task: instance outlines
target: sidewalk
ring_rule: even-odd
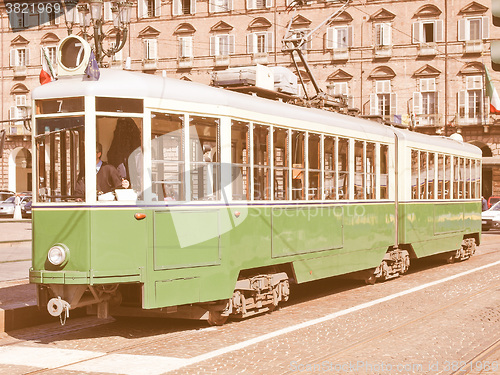
[[[54,319],[45,311],[40,311],[37,306],[36,291],[36,285],[30,284],[28,279],[29,269],[31,265],[31,220],[26,220],[0,219],[0,333],[43,323]]]

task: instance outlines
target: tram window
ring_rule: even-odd
[[[43,202],[65,202],[85,199],[84,194],[77,197],[75,191],[79,177],[83,178],[85,169],[84,144],[84,116],[65,118],[61,117],[54,119],[47,118],[43,119],[36,119],[37,134],[35,138],[37,167],[37,200]]]
[[[355,191],[354,199],[364,199],[365,195],[365,175],[364,177],[365,170],[364,155],[363,157],[364,151],[364,142],[360,141],[355,141],[355,175],[354,173],[355,179],[355,183],[354,187]]]
[[[254,125],[253,132],[253,150],[254,184],[254,200],[270,200],[271,196],[270,191],[270,165],[269,161],[270,155],[269,149],[270,145],[270,129],[268,126],[260,125]]]
[[[326,200],[332,200],[336,199],[336,187],[335,164],[336,160],[335,137],[325,136],[324,139],[324,196]]]
[[[416,150],[411,150],[411,198],[414,199],[419,199],[419,185],[420,187],[419,178],[419,152]]]
[[[152,199],[160,201],[181,200],[185,200],[185,166],[183,134],[184,115],[151,112],[151,166],[152,188]]]
[[[35,102],[36,114],[68,113],[69,112],[84,112],[84,97],[74,97],[72,98],[61,98],[57,99],[37,100]]]
[[[466,183],[465,168],[465,160],[464,158],[460,158],[459,161],[460,175],[460,179],[459,183],[460,187],[460,197],[461,199],[465,199],[466,197],[466,191],[465,187]]]
[[[460,187],[459,189],[460,182],[459,184],[460,179],[459,172],[460,172],[459,167],[459,161],[458,157],[453,157],[453,199],[459,199],[460,197]]]
[[[428,170],[427,161],[427,153],[425,152],[420,151],[420,158],[419,177],[420,175],[419,182],[419,199],[427,199],[428,197],[427,175],[427,168]]]
[[[292,152],[291,156],[292,160],[292,200],[301,200],[305,199],[305,133],[298,131],[292,131]]]
[[[388,145],[381,145],[380,148],[380,199],[388,199],[388,192],[389,180],[388,175],[389,177],[388,162]]]
[[[437,198],[439,199],[443,199],[444,197],[444,155],[440,154],[438,154],[438,190],[437,194],[438,194]]]
[[[475,165],[476,165],[475,170],[475,177],[476,175],[475,181],[476,185],[475,186],[475,194],[474,198],[480,198],[481,196],[481,162],[480,160],[476,160]]]
[[[142,141],[142,119],[138,118],[120,117],[97,116],[96,121],[96,141],[102,145],[102,153],[101,160],[116,167],[122,179],[127,179],[130,183],[130,187],[139,200],[143,200],[143,153],[141,145]],[[127,192],[131,197],[133,192]]]
[[[349,199],[349,139],[339,138],[338,141],[338,199]]]
[[[376,188],[375,181],[376,177],[375,172],[375,144],[366,142],[366,199],[376,199]]]
[[[105,112],[143,113],[143,99],[118,98],[100,97],[96,97],[96,111]]]
[[[435,166],[435,154],[433,153],[429,153],[428,156],[428,199],[434,199],[435,182],[435,175],[436,171]]]
[[[465,198],[470,199],[472,198],[471,189],[471,167],[470,169],[471,164],[471,160],[469,159],[465,159]]]
[[[289,199],[288,176],[289,176],[288,145],[288,138],[289,130],[274,127],[273,141],[274,153],[274,200],[285,200]]]
[[[445,188],[444,192],[445,192],[444,198],[447,199],[451,199],[451,177],[452,161],[451,156],[447,155],[445,157]]]
[[[309,133],[308,138],[308,158],[309,176],[308,195],[308,199],[315,200],[321,199],[321,180],[320,149],[320,142],[321,138],[319,134]]]
[[[233,120],[231,127],[231,141],[232,163],[232,194],[233,200],[250,200],[250,162],[249,127],[249,123]]]
[[[220,119],[196,116],[190,116],[190,124],[189,128],[190,140],[190,154],[191,200],[216,200],[220,199],[220,156],[219,129]]]

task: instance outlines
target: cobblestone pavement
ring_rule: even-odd
[[[449,265],[437,260],[421,261],[412,266],[412,272],[401,278],[369,286],[344,278],[333,278],[292,288],[293,297],[282,309],[244,321],[233,321],[221,327],[208,327],[204,322],[152,319],[131,319],[99,321],[91,317],[70,320],[63,328],[57,323],[11,332],[0,337],[0,374],[25,374],[33,371],[46,374],[161,374],[170,370],[176,374],[293,374],[297,373],[378,374],[441,374],[464,373],[500,374],[500,253],[497,249],[500,243],[500,234],[483,235],[483,244],[469,261]]]

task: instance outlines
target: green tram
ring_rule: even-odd
[[[82,81],[81,73],[64,76],[33,91],[34,204],[33,209],[33,251],[30,282],[38,284],[39,305],[64,320],[71,310],[83,306],[103,318],[110,314],[159,315],[207,320],[212,324],[222,324],[229,316],[242,318],[273,309],[290,294],[290,283],[303,283],[342,274],[359,273],[370,283],[406,273],[411,260],[441,253],[451,259],[469,259],[481,237],[481,150],[455,139],[419,134],[336,113],[300,107],[199,84],[120,70],[102,69],[99,81]],[[122,167],[131,187],[104,194],[96,192],[96,141],[102,146],[102,160]],[[76,193],[78,183],[85,180],[83,194]]]

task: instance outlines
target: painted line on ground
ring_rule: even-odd
[[[466,271],[368,302],[364,303],[315,319],[304,322],[244,341],[191,358],[181,358],[147,355],[121,354],[70,349],[23,346],[8,346],[0,347],[0,365],[15,365],[42,368],[78,371],[133,375],[157,375],[176,370],[203,362],[289,333],[323,323],[348,314],[352,313],[419,291],[483,270],[500,265],[500,260],[493,263]]]

